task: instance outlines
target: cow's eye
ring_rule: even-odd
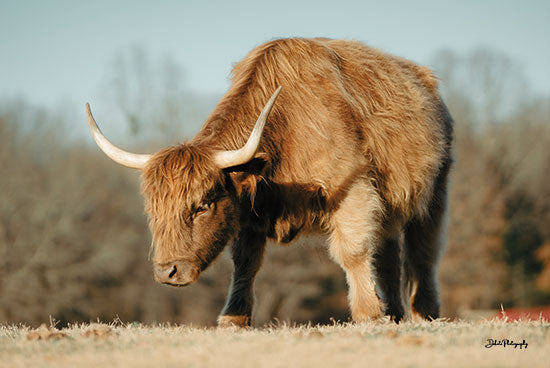
[[[197,207],[195,211],[195,217],[197,217],[205,213],[209,210],[210,206],[209,204],[202,204],[198,206]]]

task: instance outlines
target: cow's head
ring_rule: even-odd
[[[166,148],[152,155],[128,153],[115,146],[106,139],[98,127],[87,104],[88,121],[91,132],[97,144],[105,154],[118,163],[142,171],[142,189],[145,199],[145,207],[153,237],[153,270],[157,281],[176,286],[184,286],[196,281],[200,274],[216,257],[228,242],[236,236],[240,228],[239,220],[241,207],[233,185],[227,182],[226,170],[244,165],[254,158],[268,116],[281,88],[280,86],[271,97],[263,109],[246,144],[242,148],[231,151],[218,151],[199,145],[187,144]]]

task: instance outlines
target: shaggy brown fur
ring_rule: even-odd
[[[437,318],[439,311],[436,270],[442,247],[441,237],[446,203],[446,182],[451,161],[452,121],[437,91],[437,80],[428,69],[368,47],[358,42],[324,39],[282,39],[260,45],[234,67],[231,87],[207,120],[199,133],[188,143],[163,150],[154,155],[143,172],[143,188],[153,236],[155,264],[168,266],[174,275],[183,267],[192,268],[192,278],[175,284],[192,283],[229,241],[233,240],[234,273],[231,290],[222,316],[235,316],[244,318],[220,318],[220,324],[230,320],[251,322],[253,279],[261,263],[266,236],[286,244],[301,231],[324,231],[330,235],[330,253],[345,269],[350,288],[350,302],[353,318],[359,321],[378,317],[384,310],[398,321],[403,315],[401,271],[405,262],[407,282],[417,285],[413,309],[425,318]],[[222,170],[213,165],[212,155],[215,151],[238,149],[245,143],[263,106],[278,86],[283,87],[266,124],[256,158],[244,165]],[[405,238],[405,260],[401,260],[403,233]],[[376,283],[382,302],[375,292]]]

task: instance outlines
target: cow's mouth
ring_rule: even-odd
[[[187,286],[191,284],[191,282],[181,283],[175,283],[167,282],[163,282],[163,284],[175,287],[183,287]]]

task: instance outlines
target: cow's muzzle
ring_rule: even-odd
[[[163,264],[154,264],[154,276],[157,281],[168,285],[181,287],[186,286],[194,282],[198,279],[199,273],[194,265],[187,262],[177,261]]]

